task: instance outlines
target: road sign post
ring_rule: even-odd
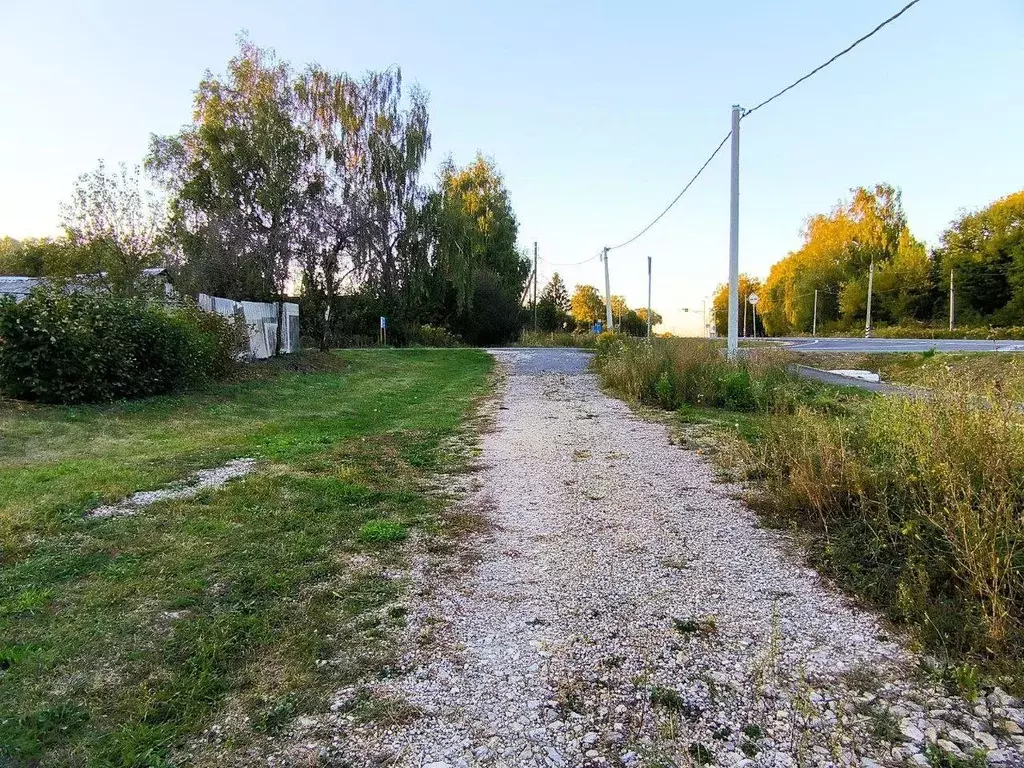
[[[753,333],[753,337],[756,341],[757,336],[756,319],[756,306],[759,301],[759,296],[755,293],[751,293],[748,298],[748,301],[751,306]]]

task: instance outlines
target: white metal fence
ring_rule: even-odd
[[[244,301],[240,302],[199,293],[198,300],[199,306],[206,311],[212,311],[232,319],[239,319],[244,322],[248,330],[250,353],[255,359],[265,359],[273,355],[276,340],[278,316],[277,305],[273,303]],[[282,314],[281,353],[296,353],[299,348],[299,304],[285,302],[282,306]]]

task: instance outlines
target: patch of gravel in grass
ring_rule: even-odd
[[[641,420],[623,403],[601,394],[594,376],[582,373],[576,359],[561,374],[551,359],[527,360],[531,352],[494,353],[510,370],[493,430],[482,437],[481,467],[465,505],[483,510],[487,524],[471,538],[476,562],[459,561],[457,554],[416,557],[400,675],[336,693],[331,713],[297,723],[288,757],[297,763],[467,768],[471,766],[798,766],[958,765],[983,752],[991,766],[1024,766],[1024,711],[1020,702],[997,689],[970,703],[913,673],[919,660],[870,613],[852,604],[797,559],[785,534],[763,528],[738,498],[738,486],[717,482],[716,470],[704,457],[671,445],[665,425]],[[354,704],[369,695],[415,717],[364,721]],[[706,631],[681,632],[691,621]]]
[[[255,471],[258,462],[252,458],[239,458],[231,461],[220,467],[198,471],[185,481],[173,484],[163,489],[137,492],[114,504],[101,506],[89,511],[86,516],[92,518],[118,517],[132,515],[153,504],[162,501],[191,499],[208,489],[221,487],[231,480],[243,477]]]

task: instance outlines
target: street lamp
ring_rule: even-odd
[[[703,335],[705,338],[709,336],[709,330],[707,318],[707,298],[705,297],[702,301],[702,325]],[[680,311],[688,313],[697,311],[696,308],[682,307]]]

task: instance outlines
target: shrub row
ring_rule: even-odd
[[[986,340],[1007,339],[1024,339],[1024,327],[1014,326],[996,327],[992,326],[974,327],[959,327],[951,331],[947,328],[935,328],[924,326],[909,325],[911,326],[885,326],[878,328],[873,328],[872,332],[875,337],[896,339],[909,338],[956,339]]]
[[[937,327],[921,323],[912,323],[903,325],[881,325],[873,326],[872,333],[875,338],[900,339],[950,339],[995,340],[1004,339],[1019,340],[1024,339],[1024,327],[1018,326],[958,326],[952,332],[946,327]],[[851,327],[830,324],[819,329],[819,336],[859,336],[863,334],[863,326]],[[806,333],[797,335],[808,336]]]
[[[440,348],[450,348],[464,346],[460,337],[443,327],[425,324],[420,327],[415,335],[414,343],[422,346]]]
[[[36,291],[19,304],[8,298],[0,301],[0,390],[10,397],[47,403],[82,403],[137,398],[181,389],[226,376],[235,368],[244,340],[243,331],[217,314],[204,312],[191,303],[172,306],[142,299],[49,289]]]

